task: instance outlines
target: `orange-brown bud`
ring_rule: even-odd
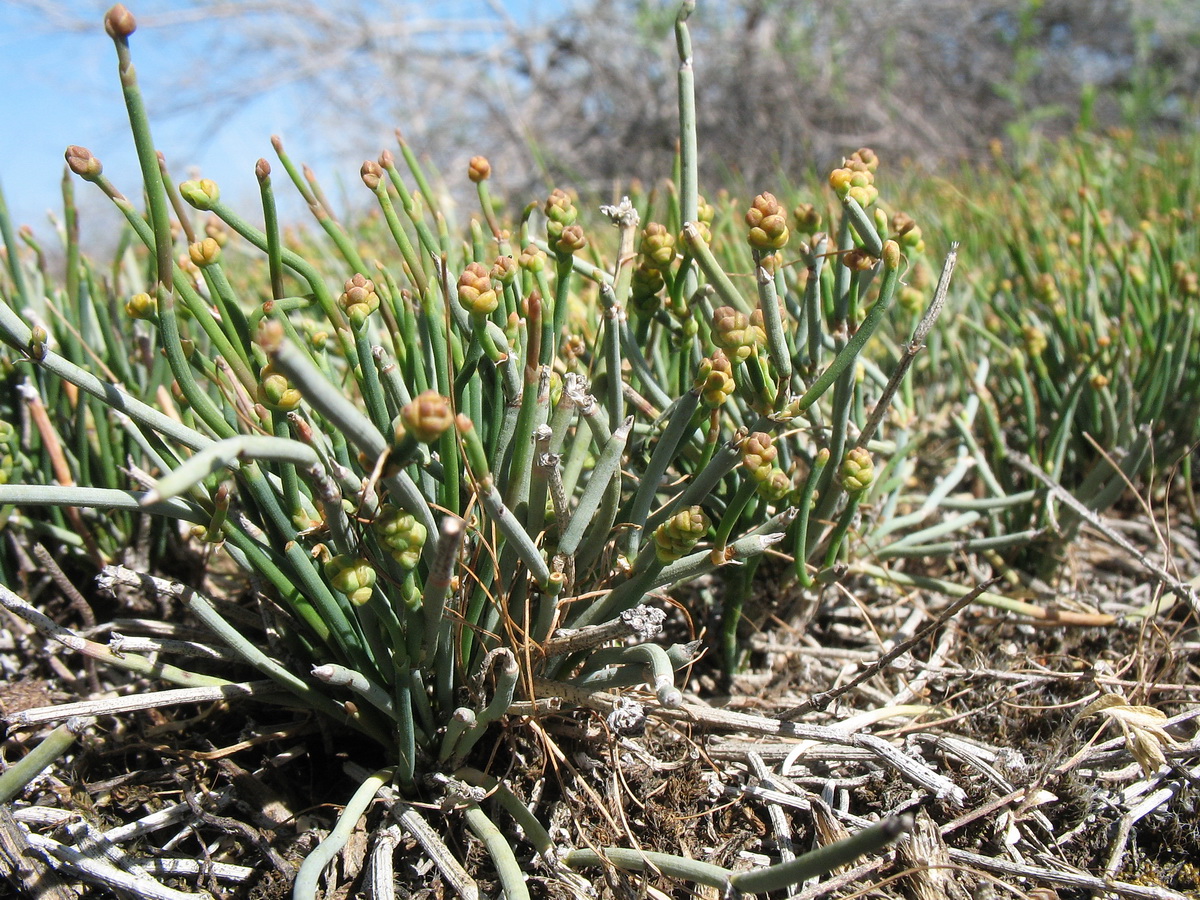
[[[875,263],[875,258],[864,250],[856,248],[845,253],[841,259],[843,265],[852,271],[865,271],[871,268]]]
[[[87,148],[75,145],[71,145],[66,149],[65,154],[66,163],[73,173],[88,180],[93,180],[102,174],[102,163]]]
[[[365,160],[360,169],[360,175],[364,183],[369,189],[374,190],[378,189],[383,176],[383,170],[379,163],[372,160]]]
[[[285,330],[283,324],[275,319],[262,318],[259,323],[255,339],[267,354],[275,352],[280,348],[285,338]]]
[[[104,18],[105,32],[114,39],[126,39],[136,30],[136,21],[134,17],[123,4],[118,3],[109,9]]]
[[[490,163],[485,156],[475,156],[470,159],[468,166],[468,177],[474,183],[479,183],[489,178],[491,173],[491,168]]]

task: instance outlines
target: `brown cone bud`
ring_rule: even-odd
[[[71,144],[65,151],[65,158],[68,166],[72,172],[88,180],[98,177],[102,172],[102,164],[87,148]]]
[[[365,185],[370,189],[374,191],[379,187],[383,174],[383,170],[379,163],[372,160],[365,160],[360,169],[360,175]]]
[[[271,167],[268,161],[264,158],[260,158],[256,163],[255,168],[255,174],[257,179],[261,182],[267,180],[271,173]]]
[[[134,17],[123,4],[118,3],[109,9],[104,18],[105,31],[112,39],[126,39],[136,30],[136,21]]]
[[[479,183],[489,178],[491,171],[491,167],[489,162],[485,156],[475,156],[470,159],[468,167],[468,177],[474,183]]]

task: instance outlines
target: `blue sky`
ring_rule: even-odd
[[[137,197],[141,185],[118,82],[114,49],[101,24],[107,2],[64,0],[55,4],[56,10],[95,23],[89,32],[65,32],[42,16],[11,0],[0,0],[0,84],[5,85],[0,133],[0,180],[14,223],[31,225],[46,245],[55,243],[46,211],[60,215],[64,148],[73,143],[87,147],[104,163],[105,173],[126,195]],[[183,96],[167,97],[166,87],[179,85],[182,74],[205,71],[207,40],[212,35],[203,22],[192,28],[155,29],[140,27],[131,40],[137,73],[150,107],[154,139],[179,182],[197,170],[219,182],[224,196],[248,214],[258,203],[253,168],[258,157],[275,158],[269,140],[272,133],[282,133],[292,156],[328,175],[335,165],[340,176],[356,174],[358,160],[337,159],[297,125],[295,101],[286,91],[268,92],[238,109],[213,135],[208,122],[184,115],[165,115],[168,101],[195,102],[204,97],[203,75],[179,88]],[[83,212],[84,245],[102,246],[118,225],[116,214],[94,186],[76,180],[76,196]],[[131,0],[127,5],[138,16],[167,8],[193,5],[185,0]],[[296,218],[303,210],[291,191],[280,191],[285,218]],[[538,6],[530,0],[509,0],[501,5],[519,18]],[[461,14],[463,2],[423,6],[426,16],[453,6]],[[277,184],[283,171],[276,163]]]

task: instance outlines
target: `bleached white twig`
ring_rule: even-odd
[[[24,726],[62,720],[74,716],[102,716],[178,704],[210,702],[247,697],[260,697],[284,693],[273,681],[261,680],[252,682],[233,683],[215,686],[151,692],[134,695],[35,708],[16,712],[5,717],[9,726]]]
[[[54,840],[35,833],[28,833],[29,844],[47,859],[50,864],[62,868],[83,879],[113,891],[126,892],[144,900],[212,900],[211,895],[203,891],[192,893],[170,888],[147,876],[131,874],[120,869],[103,859],[89,856]]]

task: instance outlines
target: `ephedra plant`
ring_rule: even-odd
[[[106,15],[149,206],[143,211],[105,177],[100,161],[81,146],[66,151],[69,171],[107,195],[144,249],[144,284],[126,291],[81,259],[68,221],[68,280],[61,286],[27,276],[5,219],[10,277],[0,315],[6,368],[29,409],[42,409],[37,445],[8,441],[0,502],[20,511],[9,522],[103,567],[102,586],[175,597],[264,683],[242,683],[82,642],[77,648],[136,673],[220,697],[243,693],[305,706],[378,742],[390,764],[364,781],[334,832],[299,871],[296,896],[313,896],[322,870],[373,797],[389,784],[409,798],[429,792],[431,775],[459,785],[467,823],[487,845],[510,897],[525,895],[523,873],[469,786],[495,791],[550,866],[560,864],[548,835],[495,780],[468,767],[488,728],[506,716],[601,702],[614,730],[639,727],[647,708],[678,708],[696,642],[659,644],[664,591],[709,573],[734,571],[721,642],[727,666],[738,662],[738,605],[756,561],[769,551],[786,560],[801,587],[837,579],[860,542],[903,506],[913,428],[908,366],[944,301],[950,264],[913,337],[910,352],[893,359],[872,341],[906,288],[901,277],[925,251],[919,228],[880,206],[876,155],[860,149],[830,176],[837,214],[832,233],[821,232],[811,208],[791,212],[766,191],[729,217],[703,202],[698,187],[688,2],[678,18],[681,154],[663,210],[625,200],[589,220],[569,193],[557,189],[513,224],[498,221],[485,158],[470,163],[483,214],[462,242],[450,237],[425,174],[407,145],[362,164],[360,178],[377,203],[394,250],[372,259],[333,214],[315,179],[274,142],[281,167],[309,204],[337,254],[301,252],[284,240],[275,211],[273,166],[257,163],[264,228],[234,211],[209,179],[175,185],[154,146],[130,54],[134,18],[120,5]],[[217,547],[250,575],[273,617],[273,645],[190,586],[112,563],[144,514],[188,524],[188,540]],[[659,870],[750,892],[785,885],[893,838],[906,823],[887,822],[829,856],[748,876],[657,854]],[[652,689],[633,707],[604,692],[641,683]],[[5,605],[40,625],[42,615],[6,588]],[[230,263],[233,240],[255,251],[257,263]],[[906,523],[923,526],[940,510],[935,498]],[[613,850],[605,858],[619,865],[646,865]],[[599,859],[573,850],[566,866]]]

